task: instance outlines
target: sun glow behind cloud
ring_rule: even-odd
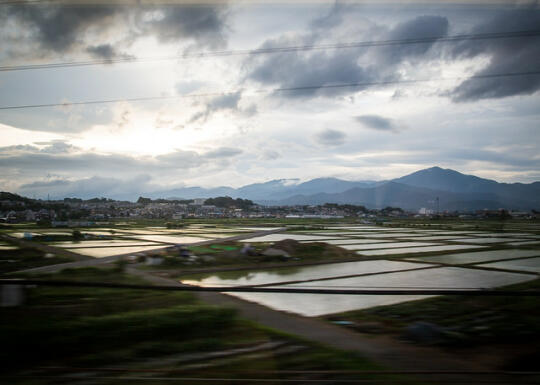
[[[24,51],[18,58],[38,62],[87,59],[93,55],[126,55],[149,60],[95,66],[0,73],[0,105],[95,100],[163,96],[166,100],[3,111],[0,119],[3,139],[0,167],[20,184],[55,174],[70,180],[93,175],[115,178],[133,178],[142,173],[159,179],[159,184],[237,185],[274,179],[334,176],[350,179],[386,179],[435,164],[505,181],[533,181],[540,175],[540,163],[535,154],[538,141],[538,98],[533,77],[527,81],[470,82],[460,89],[464,77],[490,70],[507,71],[512,59],[535,49],[531,39],[477,43],[457,43],[344,49],[165,60],[152,59],[197,52],[377,40],[443,33],[454,34],[483,31],[508,11],[473,9],[462,5],[425,8],[347,4],[249,5],[234,3],[224,9],[205,8],[189,9],[170,7],[140,16],[133,10],[127,23],[125,14],[111,8],[111,18],[97,18],[90,12],[65,42],[21,30],[18,46],[8,37],[17,36],[17,23],[9,22],[6,47]],[[14,151],[10,146],[62,140],[69,152],[45,155],[40,148]],[[316,85],[397,81],[393,84],[321,89]],[[24,21],[44,28],[43,19],[24,16]],[[273,92],[274,88],[316,86],[310,89]],[[531,23],[531,16],[519,14],[515,19]],[[512,72],[526,65],[521,61],[515,62]],[[410,83],[400,81],[434,79]]]

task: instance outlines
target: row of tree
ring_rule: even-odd
[[[180,199],[156,199],[152,200],[151,198],[146,198],[142,196],[138,198],[137,203],[140,204],[161,203],[171,203],[188,204],[193,202],[193,200],[191,199],[184,200]]]
[[[219,197],[206,199],[204,203],[206,205],[213,205],[217,207],[224,208],[236,208],[246,210],[251,208],[254,204],[252,200],[239,198],[235,199],[230,197],[227,196],[223,197]]]

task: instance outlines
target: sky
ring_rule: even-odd
[[[129,191],[142,193],[186,186],[239,186],[276,179],[308,180],[319,177],[335,177],[348,180],[387,180],[435,165],[503,182],[529,183],[540,180],[540,35],[509,37],[508,33],[540,30],[540,8],[537,2],[388,1],[234,2],[144,5],[127,2],[104,5],[44,2],[24,5],[0,5],[0,190],[41,197],[45,194],[84,197],[102,190],[102,196]],[[436,39],[411,45],[409,40],[466,35],[470,38],[451,41]],[[20,66],[88,62],[92,65],[82,65],[24,69]],[[359,47],[343,47],[347,43],[391,41],[396,44],[370,44]],[[504,37],[472,40],[470,36],[498,33]],[[288,50],[282,48],[307,46],[316,48]]]

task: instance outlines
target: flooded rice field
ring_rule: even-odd
[[[407,254],[416,253],[437,252],[453,250],[470,249],[475,249],[482,248],[485,246],[469,245],[439,245],[437,246],[433,246],[396,248],[385,250],[373,250],[357,251],[358,254],[366,256],[383,256],[388,255]]]
[[[527,239],[523,239],[500,237],[486,237],[484,238],[466,238],[458,239],[457,241],[461,242],[470,243],[487,244],[492,243],[502,243],[507,242],[511,240],[516,241],[523,241]]]
[[[97,258],[101,258],[110,256],[141,252],[159,248],[164,245],[147,245],[145,246],[136,246],[114,247],[90,247],[69,249],[78,254],[89,256]]]
[[[194,284],[222,286],[235,285],[241,283],[246,284],[277,283],[279,278],[284,282],[309,280],[311,281],[269,286],[269,287],[310,288],[340,289],[391,288],[431,288],[468,289],[497,287],[532,280],[534,276],[523,274],[449,267],[443,267],[386,273],[387,268],[383,274],[323,280],[310,280],[327,272],[324,266],[318,266],[319,275],[310,267],[300,268],[294,273],[286,274],[282,277],[275,273],[249,273],[239,281],[232,279],[223,279],[216,275],[199,280],[195,279],[182,281]],[[397,303],[417,299],[429,297],[425,295],[357,295],[319,294],[243,293],[229,293],[240,298],[259,303],[280,310],[300,314],[306,316],[316,316]],[[360,261],[354,268],[349,265],[342,268],[334,264],[326,266],[335,269],[334,273],[348,272],[349,274],[380,270],[384,265],[372,265],[371,270],[367,270],[368,265],[364,265]],[[403,265],[403,261],[400,265],[388,265],[396,268],[408,266],[423,267],[419,264]]]
[[[479,266],[483,266],[488,267],[505,269],[531,272],[540,273],[540,258],[529,258],[525,259],[519,259],[507,261],[494,262],[478,265]]]
[[[420,247],[440,245],[438,243],[420,242],[393,242],[391,243],[378,243],[362,244],[342,245],[343,248],[350,250],[370,250],[379,249],[400,248],[407,248]]]
[[[498,287],[534,279],[540,274],[540,236],[518,228],[509,232],[480,231],[466,228],[458,230],[351,225],[342,227],[335,225],[313,230],[274,233],[245,239],[244,243],[270,243],[290,239],[304,243],[324,242],[354,251],[362,261],[320,264],[316,265],[275,268],[254,271],[244,270],[198,275],[182,276],[182,281],[189,284],[209,286],[265,285],[271,287],[306,287],[336,289],[345,288],[444,288],[465,289]],[[213,226],[193,225],[175,229],[156,226],[132,228],[94,228],[80,231],[95,237],[78,241],[49,242],[49,245],[64,248],[83,255],[99,258],[116,255],[134,254],[175,244],[188,244],[263,231],[277,229],[269,226]],[[364,295],[359,296],[312,294],[234,293],[238,297],[280,310],[310,316],[315,316],[402,302],[427,297],[419,295],[398,296]],[[15,237],[46,235],[70,235],[72,229],[28,229],[20,229],[9,234]],[[475,266],[441,266],[436,263],[452,265],[470,264]],[[0,243],[0,250],[16,246]],[[531,227],[531,231],[539,230]]]
[[[112,239],[108,240],[87,240],[75,241],[53,242],[49,243],[49,245],[58,247],[67,248],[72,248],[109,247],[139,246],[146,245],[154,245],[157,247],[161,246],[161,244],[152,242],[139,241],[135,240],[123,240]]]
[[[329,239],[336,238],[331,236],[306,235],[302,234],[286,233],[278,233],[274,234],[271,234],[259,237],[249,238],[249,243],[262,242],[275,242],[280,241],[286,239],[290,239],[300,241],[323,241]]]
[[[482,251],[462,253],[442,255],[438,256],[432,256],[409,258],[407,260],[434,262],[438,262],[450,264],[461,264],[474,263],[506,259],[525,257],[540,256],[540,250],[507,249],[502,250],[498,250]]]
[[[153,242],[157,242],[171,244],[184,244],[200,242],[209,240],[209,238],[198,237],[184,236],[178,235],[180,236],[168,235],[137,235],[132,237],[134,238]]]
[[[192,276],[181,281],[188,284],[196,284],[204,286],[223,286],[246,285],[258,285],[301,280],[315,280],[331,277],[347,276],[353,274],[368,274],[399,270],[414,269],[431,266],[427,264],[408,262],[380,260],[375,260],[371,261],[363,261],[338,263],[299,267],[269,269],[264,271],[240,272],[225,272],[217,274],[205,274]]]

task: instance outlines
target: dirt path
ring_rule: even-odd
[[[433,370],[438,371],[464,371],[483,370],[486,369],[470,362],[461,360],[436,349],[405,344],[387,337],[374,337],[357,333],[316,318],[310,318],[274,310],[264,306],[221,293],[209,292],[201,292],[196,295],[203,301],[210,304],[233,307],[239,311],[240,316],[258,323],[262,325],[343,350],[355,351],[374,361],[382,364],[394,370],[419,371]],[[135,268],[127,269],[131,274],[139,276],[150,282],[160,285],[175,286],[183,286],[179,282],[166,278],[153,275]]]
[[[448,354],[438,349],[407,344],[385,336],[374,336],[357,333],[316,318],[310,318],[274,310],[256,303],[249,302],[229,295],[215,292],[201,292],[196,294],[201,300],[207,303],[222,306],[227,306],[237,309],[241,317],[271,328],[332,347],[359,353],[368,359],[382,364],[391,370],[410,371],[457,371],[461,372],[474,371],[483,371],[491,369],[480,365],[476,360],[468,360]],[[26,272],[54,272],[69,267],[93,266],[106,263],[111,263],[127,254],[103,258],[99,258],[26,270]],[[443,382],[448,383],[473,383],[481,379],[483,383],[500,383],[501,378],[488,376],[472,378],[466,374],[449,378],[445,375],[430,377],[427,383]],[[159,285],[174,286],[182,286],[182,284],[172,279],[154,275],[148,272],[129,267],[129,273],[143,278],[149,282]],[[239,240],[278,232],[284,229],[267,231],[220,239],[218,241]],[[503,383],[519,383],[523,378],[505,377]],[[208,240],[193,245],[202,245],[216,242],[216,240]]]

